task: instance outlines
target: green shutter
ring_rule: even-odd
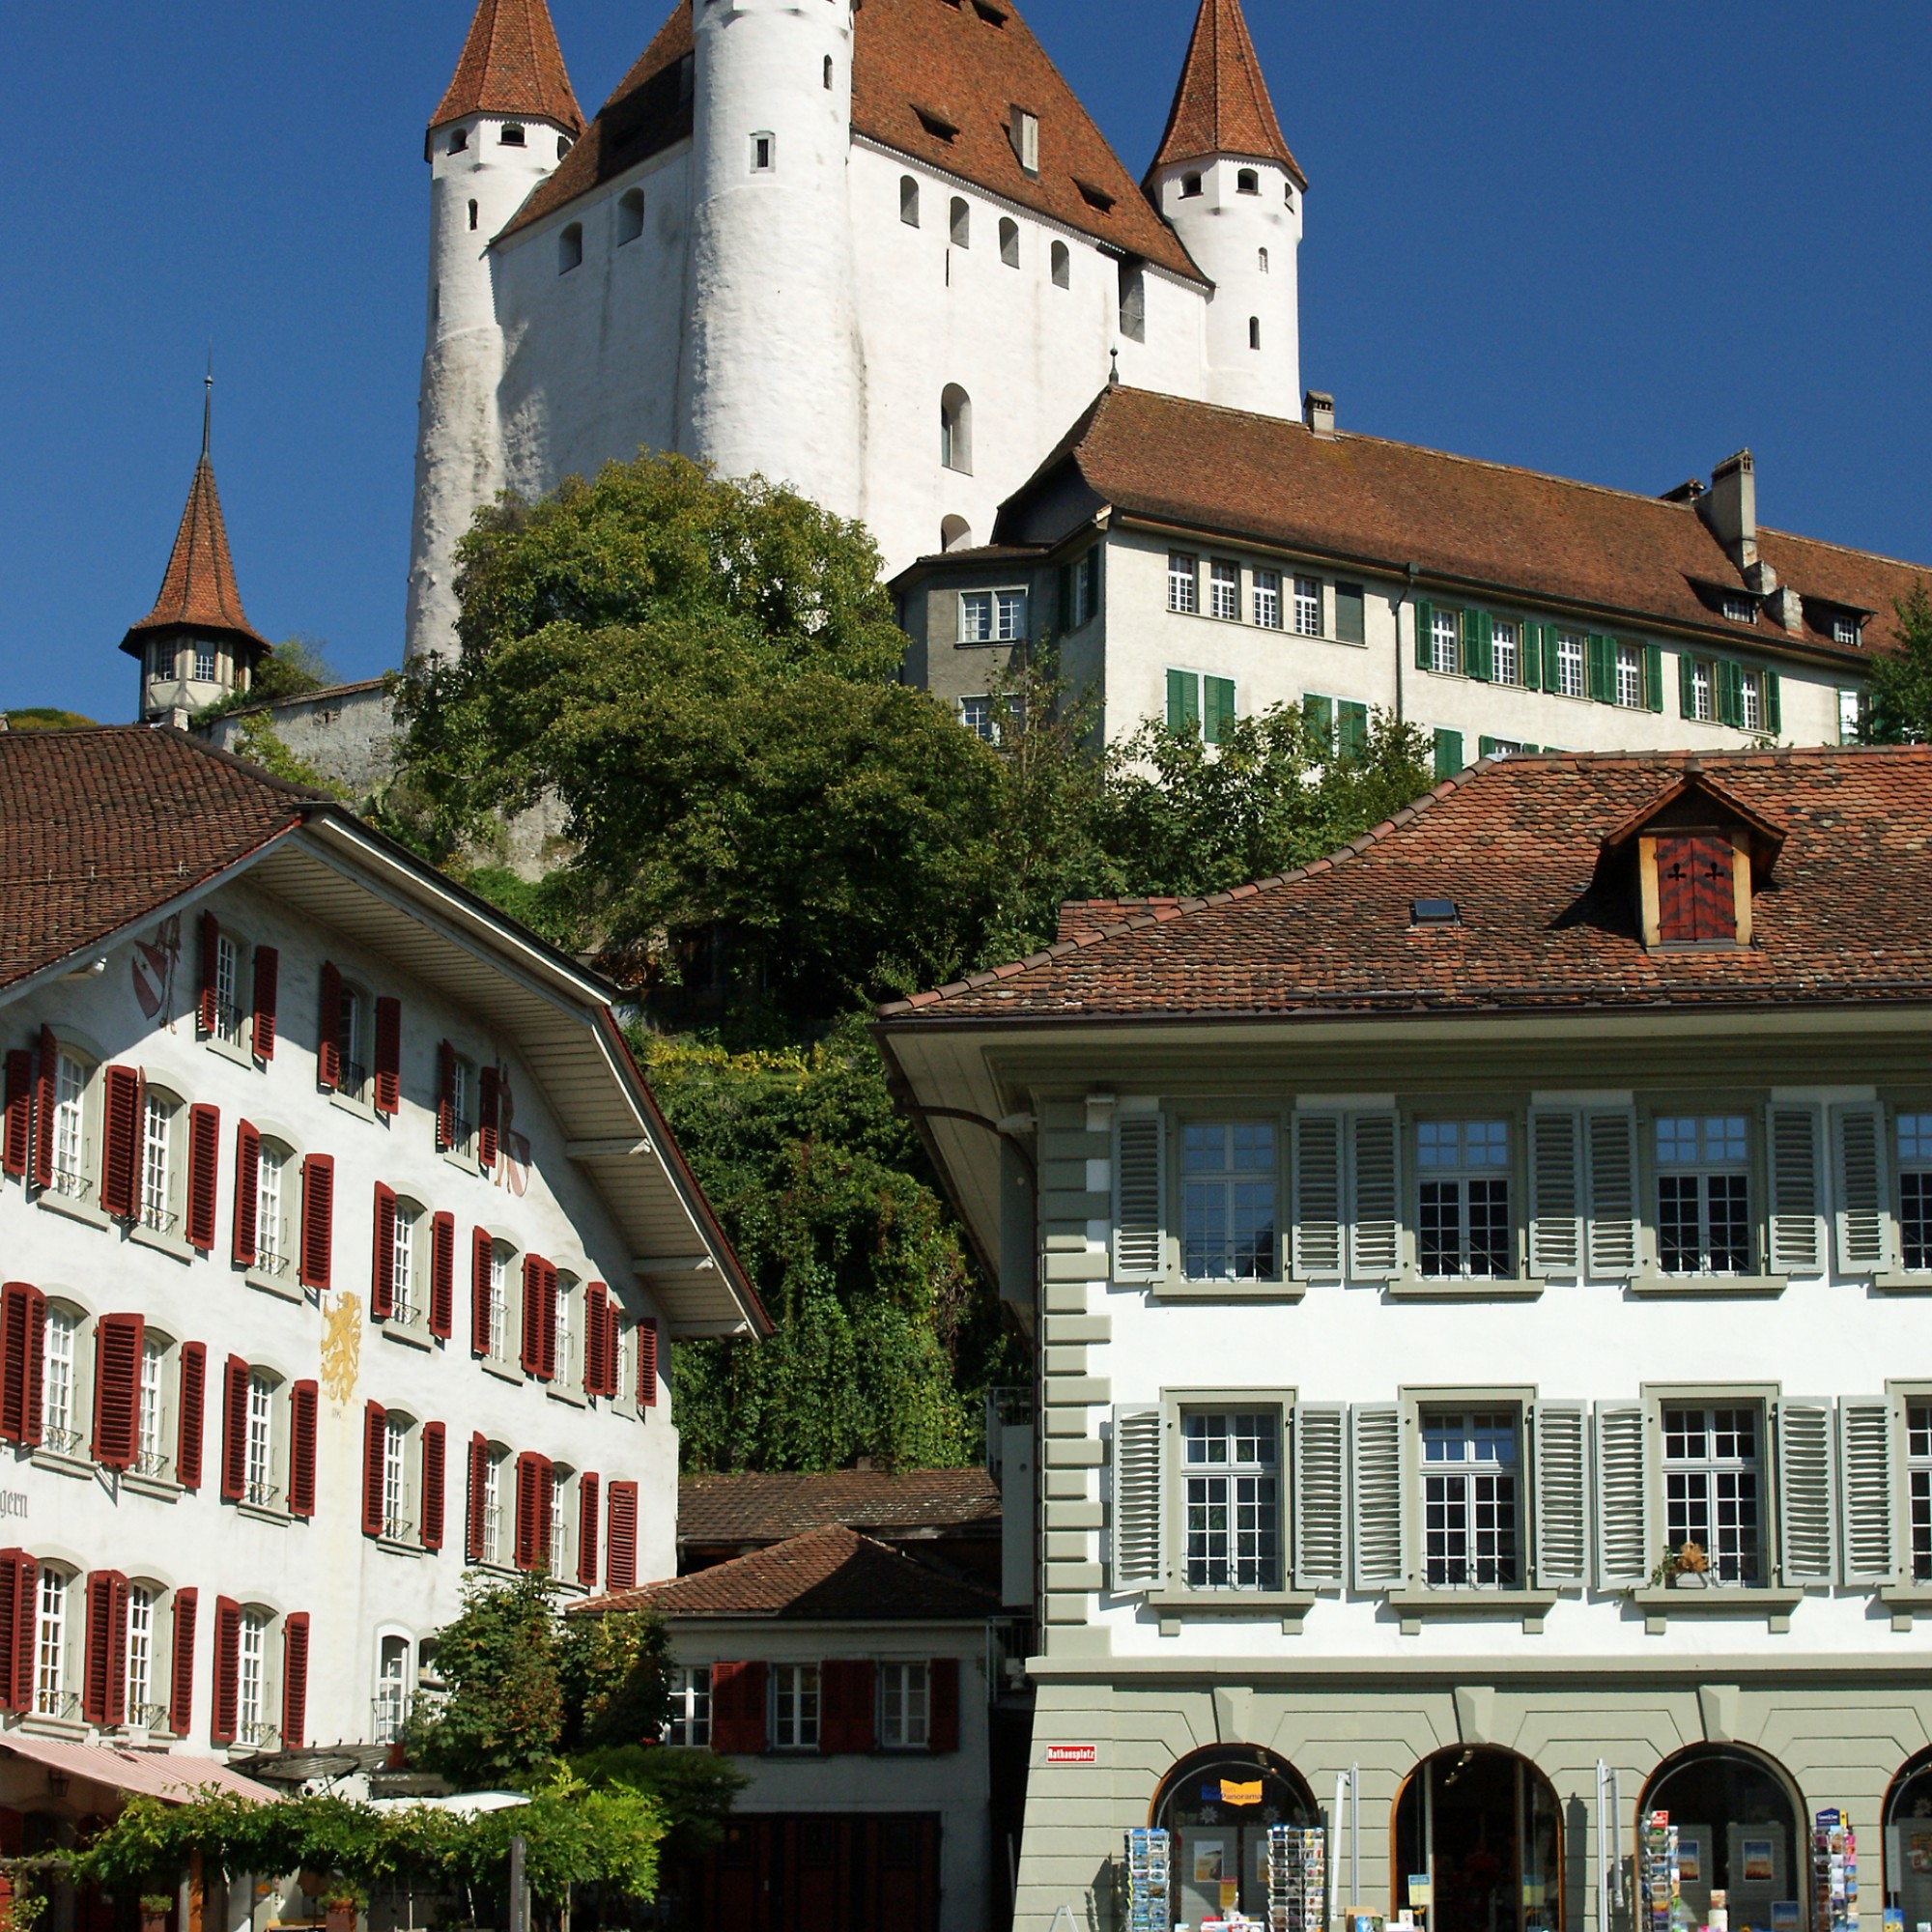
[[[1561,693],[1560,653],[1557,626],[1547,623],[1539,626],[1543,667],[1543,689],[1547,692]]]
[[[1456,776],[1463,767],[1463,735],[1460,731],[1437,727],[1434,734],[1434,771],[1437,781]]]
[[[1334,743],[1334,701],[1331,697],[1316,694],[1304,694],[1301,701],[1302,723],[1308,734],[1320,743],[1325,753],[1332,750]]]
[[[1471,610],[1463,612],[1463,668],[1469,677],[1482,681],[1491,681],[1493,673],[1492,620],[1488,612]]]
[[[1644,648],[1644,690],[1647,708],[1654,713],[1662,712],[1662,679],[1661,647],[1654,643],[1645,643]]]
[[[1364,702],[1342,700],[1338,703],[1339,750],[1343,757],[1359,757],[1367,752],[1369,737],[1369,706]]]
[[[1495,754],[1499,748],[1500,740],[1486,734],[1479,737],[1479,756],[1486,758]]]
[[[1591,700],[1609,703],[1614,701],[1614,679],[1612,646],[1610,639],[1601,634],[1588,634],[1586,639],[1586,688]]]
[[[1678,652],[1680,717],[1695,720],[1694,661],[1688,653],[1682,651]]]
[[[1764,713],[1767,728],[1774,735],[1781,734],[1781,700],[1778,673],[1767,668],[1763,673],[1764,685]]]
[[[1170,730],[1179,734],[1199,725],[1199,679],[1194,673],[1170,668],[1166,673],[1168,724]]]
[[[1519,655],[1521,684],[1525,690],[1536,691],[1541,687],[1541,626],[1527,621],[1519,623]]]
[[[1742,668],[1735,661],[1718,660],[1714,667],[1717,684],[1717,705],[1718,723],[1733,726],[1741,726],[1743,722]]]
[[[1432,664],[1431,637],[1433,625],[1433,607],[1429,602],[1418,600],[1414,606],[1414,624],[1415,628],[1414,650],[1416,668],[1429,670]]]
[[[1227,727],[1233,724],[1236,714],[1236,687],[1233,680],[1208,676],[1205,678],[1204,735],[1207,743],[1217,745],[1221,743]]]

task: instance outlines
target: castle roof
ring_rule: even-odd
[[[122,649],[138,656],[147,636],[180,628],[201,636],[225,637],[266,652],[270,644],[248,622],[243,611],[205,433],[204,440],[173,549],[155,606],[124,638]]]
[[[1307,182],[1283,137],[1238,0],[1203,0],[1165,130],[1150,173],[1174,164],[1217,155],[1252,157],[1283,164],[1304,189]]]
[[[856,135],[1198,283],[1202,274],[1179,239],[1146,198],[1018,13],[1008,0],[868,0],[857,13],[854,33],[852,128]],[[682,1],[595,118],[585,135],[511,220],[503,234],[513,235],[691,133],[691,96],[683,64],[694,50],[689,0]],[[1038,119],[1038,170],[1031,175],[1022,166],[1009,130],[1014,106]]]
[[[546,0],[479,0],[455,73],[428,127],[430,132],[453,121],[483,112],[549,120],[574,136],[582,132],[583,119],[567,72]]]

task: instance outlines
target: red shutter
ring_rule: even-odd
[[[232,1259],[236,1266],[252,1267],[257,1257],[260,1159],[261,1145],[259,1131],[245,1120],[239,1122],[237,1132],[236,1172],[233,1221]]]
[[[453,1285],[455,1219],[452,1213],[439,1212],[432,1219],[432,1255],[429,1327],[432,1335],[446,1340],[453,1334]]]
[[[491,1064],[480,1070],[479,1085],[477,1151],[479,1165],[486,1173],[493,1169],[497,1155],[500,1102],[500,1075],[497,1065]]]
[[[440,1551],[443,1542],[445,1495],[445,1425],[440,1421],[427,1423],[422,1430],[422,1452],[419,1539],[423,1548]]]
[[[172,1639],[169,1726],[177,1736],[186,1736],[191,1728],[194,1646],[198,1612],[198,1589],[188,1588],[174,1591],[171,1608]]]
[[[25,1712],[33,1707],[35,1684],[38,1570],[34,1557],[19,1548],[0,1549],[0,1700],[8,1710]]]
[[[103,1147],[99,1199],[104,1211],[119,1218],[131,1219],[136,1212],[141,1114],[141,1077],[134,1068],[110,1065],[103,1074]]]
[[[587,1589],[594,1588],[597,1579],[600,1515],[600,1477],[595,1473],[585,1473],[580,1479],[578,1554],[578,1581]]]
[[[41,1290],[29,1284],[14,1282],[0,1290],[0,1436],[31,1446],[42,1438],[45,1298]]]
[[[378,1181],[374,1190],[371,1318],[378,1321],[387,1320],[393,1315],[396,1221],[396,1196],[393,1189]]]
[[[1657,838],[1655,848],[1661,941],[1694,942],[1734,939],[1737,931],[1733,877],[1734,847],[1722,833],[1693,833]]]
[[[253,988],[253,1027],[252,1049],[254,1057],[265,1062],[272,1060],[275,1042],[278,980],[278,951],[272,947],[257,946],[254,952]]]
[[[206,1345],[194,1342],[183,1345],[181,1354],[178,1440],[176,1459],[176,1476],[183,1488],[194,1492],[201,1485],[206,1392]]]
[[[537,1466],[541,1459],[531,1452],[519,1454],[516,1465],[516,1519],[514,1561],[517,1568],[527,1571],[535,1567],[537,1502]]]
[[[544,1264],[539,1256],[526,1255],[523,1265],[524,1288],[521,1349],[521,1365],[526,1374],[536,1375],[542,1374],[542,1272]]]
[[[8,1051],[5,1064],[4,1137],[0,1137],[0,1171],[11,1177],[26,1177],[33,1155],[32,1116],[34,1086],[34,1055],[25,1048]]]
[[[58,1045],[51,1028],[43,1025],[40,1031],[37,1059],[35,1102],[36,1127],[33,1179],[36,1187],[44,1189],[52,1185],[54,1168],[55,1110],[58,1065]]]
[[[824,1754],[868,1752],[874,1745],[874,1665],[869,1660],[829,1660],[820,1665],[821,1702],[820,1706],[819,1749]]]
[[[116,1726],[127,1721],[127,1646],[128,1585],[127,1577],[119,1572],[103,1571],[88,1575],[86,1602],[86,1645],[82,1711],[85,1721],[103,1726]]]
[[[610,1485],[606,1589],[614,1591],[635,1588],[637,1580],[639,1485],[635,1482],[614,1482]]]
[[[199,1029],[204,1036],[215,1033],[217,1017],[217,967],[220,927],[218,919],[213,911],[204,911],[200,921],[200,980],[198,1013]]]
[[[929,1748],[935,1752],[953,1752],[959,1748],[960,1710],[960,1684],[959,1662],[955,1657],[930,1660],[928,1684],[929,1705]]]
[[[638,1404],[644,1408],[657,1406],[659,1383],[658,1355],[658,1324],[656,1319],[645,1319],[638,1324]]]
[[[481,1433],[473,1433],[469,1443],[466,1560],[471,1563],[481,1562],[494,1553],[487,1550],[485,1545],[486,1530],[485,1496],[489,1452],[487,1439]]]
[[[613,1401],[618,1396],[621,1368],[620,1326],[618,1308],[615,1298],[611,1297],[607,1304],[605,1323],[605,1395]]]
[[[216,1597],[214,1643],[214,1706],[210,1742],[224,1745],[234,1743],[239,1725],[239,1650],[242,1610],[238,1603],[225,1597]]]
[[[93,1457],[102,1467],[126,1471],[136,1455],[140,1371],[144,1340],[144,1320],[139,1314],[110,1314],[99,1317],[96,1324],[97,1351],[93,1441]]]
[[[440,1150],[449,1150],[455,1145],[455,1074],[456,1055],[451,1041],[444,1039],[439,1042],[438,1056],[437,1145]]]
[[[318,1082],[325,1089],[339,1089],[342,1076],[342,1062],[340,1033],[342,995],[341,974],[332,962],[326,961],[322,966],[318,1037]]]
[[[554,1380],[556,1371],[556,1341],[558,1286],[557,1271],[554,1264],[546,1261],[541,1263],[540,1304],[542,1338],[541,1358],[538,1374],[543,1380]]]
[[[375,1107],[378,1112],[395,1116],[400,1109],[401,1008],[399,998],[378,997],[375,1006]]]
[[[334,1171],[333,1157],[312,1153],[304,1158],[302,1172],[302,1213],[299,1274],[301,1285],[323,1291],[329,1290],[332,1255],[332,1205]]]
[[[752,1754],[762,1752],[766,1747],[766,1665],[757,1662],[730,1662],[712,1664],[712,1748],[723,1753]]]
[[[386,1411],[383,1405],[371,1400],[365,1404],[362,1527],[364,1535],[381,1538],[384,1529],[384,1470],[387,1432]]]
[[[224,1369],[221,1499],[238,1502],[244,1496],[246,1486],[246,1412],[249,1368],[242,1356],[228,1355]]]
[[[536,1465],[536,1529],[535,1561],[532,1567],[548,1568],[556,1505],[554,1467],[550,1458],[539,1455],[534,1459]]]
[[[310,1635],[310,1618],[306,1612],[290,1613],[284,1621],[283,1694],[280,1745],[283,1749],[301,1749],[305,1743],[306,1697]]]
[[[594,1280],[587,1284],[585,1298],[585,1330],[583,1355],[584,1368],[583,1380],[585,1395],[600,1396],[607,1393],[606,1384],[610,1369],[607,1361],[608,1340],[609,1289],[607,1284]]]
[[[206,1254],[214,1248],[217,1211],[219,1110],[212,1104],[193,1104],[189,1110],[187,1204],[187,1236],[189,1244]]]
[[[471,1277],[472,1354],[480,1357],[488,1355],[490,1340],[490,1294],[494,1243],[487,1230],[479,1226],[472,1231],[472,1270]]]
[[[317,1439],[319,1392],[315,1379],[297,1381],[291,1388],[291,1440],[288,1492],[289,1515],[308,1519],[315,1514]]]

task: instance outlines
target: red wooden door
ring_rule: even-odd
[[[1656,844],[1660,936],[1662,941],[1690,942],[1733,939],[1737,936],[1732,868],[1733,847],[1723,834],[1701,833],[1658,838]]]

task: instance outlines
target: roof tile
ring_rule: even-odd
[[[574,135],[582,133],[584,122],[568,74],[546,0],[479,0],[456,71],[430,122],[429,131],[475,113],[522,115],[548,120]]]
[[[122,647],[139,653],[141,639],[150,633],[180,627],[206,634],[242,639],[267,651],[269,642],[248,623],[242,604],[211,459],[205,446],[194,473],[159,594],[151,611],[128,630]]]
[[[1283,136],[1238,0],[1202,0],[1170,116],[1150,174],[1170,165],[1218,155],[1271,160],[1286,167],[1304,190],[1307,182]]]
[[[923,1470],[841,1470],[818,1473],[768,1472],[684,1475],[680,1480],[678,1533],[681,1543],[774,1542],[835,1522],[861,1529],[887,1530],[998,1522],[1002,1509],[999,1489],[981,1466]]]

